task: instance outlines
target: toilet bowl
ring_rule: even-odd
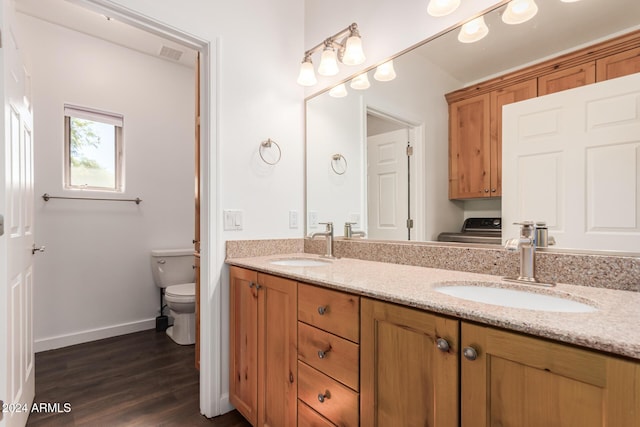
[[[174,324],[166,330],[167,335],[173,339],[176,343],[183,345],[195,344],[195,283],[187,283],[168,286],[165,290],[165,300],[170,311],[170,315],[174,318]]]
[[[156,285],[164,290],[164,298],[171,315],[174,319],[173,325],[166,330],[167,335],[179,345],[195,344],[195,275],[193,267],[194,258],[193,249],[168,249],[151,251],[151,258],[152,274]]]

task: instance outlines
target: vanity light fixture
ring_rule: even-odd
[[[330,97],[339,98],[346,97],[348,94],[346,87],[344,83],[342,83],[332,88],[329,92]]]
[[[430,0],[427,8],[427,12],[432,16],[437,17],[444,16],[454,12],[458,8],[460,4],[460,0]]]
[[[508,4],[506,9],[502,16],[502,21],[507,24],[518,24],[523,23],[534,17],[538,11],[538,7],[534,0],[511,0]]]
[[[299,76],[297,80],[298,84],[305,86],[312,86],[317,83],[311,59],[312,55],[322,49],[321,61],[318,69],[318,73],[325,76],[330,76],[338,74],[338,61],[346,65],[358,65],[363,63],[366,58],[363,51],[361,39],[358,29],[357,24],[353,22],[350,26],[328,38],[321,43],[306,51],[303,60],[301,64]]]
[[[384,82],[393,80],[397,77],[394,69],[393,60],[390,60],[378,66],[374,74],[374,78],[375,80]]]
[[[462,26],[458,35],[458,40],[463,43],[471,43],[479,41],[483,38],[488,34],[489,30],[484,20],[483,15],[466,23]]]
[[[369,88],[370,87],[370,83],[368,79],[367,73],[366,72],[357,76],[351,81],[350,86],[352,88],[358,90],[364,90]]]

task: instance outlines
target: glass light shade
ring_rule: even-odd
[[[328,47],[323,50],[321,57],[321,60],[318,69],[318,74],[325,76],[333,76],[338,74],[339,70],[337,60],[337,56],[335,51],[332,47]]]
[[[506,9],[502,16],[502,21],[507,24],[519,24],[528,21],[536,15],[538,11],[538,7],[534,0],[511,0],[508,4]]]
[[[466,23],[462,26],[458,35],[458,40],[463,43],[471,43],[479,41],[483,38],[488,34],[489,30],[484,20],[484,16],[479,17]]]
[[[329,91],[329,95],[335,98],[339,98],[346,97],[348,94],[345,84],[344,83],[339,85],[338,85],[333,88]]]
[[[367,73],[364,73],[357,76],[352,80],[350,84],[351,88],[358,90],[364,90],[370,87],[370,83],[368,79]]]
[[[363,63],[366,59],[363,51],[362,46],[361,38],[356,35],[351,35],[347,40],[345,45],[345,49],[342,61],[345,65],[358,65]]]
[[[382,82],[394,80],[396,78],[396,74],[394,69],[393,60],[390,60],[378,66],[374,75],[374,79],[380,81],[384,81]]]
[[[312,62],[310,60],[306,60],[301,63],[299,75],[297,81],[297,83],[303,86],[314,86],[317,82]]]
[[[431,0],[428,5],[427,10],[430,16],[438,17],[447,15],[453,12],[458,8],[460,4],[460,0]]]

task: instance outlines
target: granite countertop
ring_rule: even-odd
[[[321,259],[316,255],[301,253],[293,253],[243,258],[227,258],[226,263],[305,282],[400,304],[533,335],[625,356],[640,360],[640,292],[636,292],[562,284],[558,284],[552,288],[509,283],[497,276],[344,258],[335,259],[323,266],[301,267],[274,265],[270,261],[295,257]],[[591,305],[597,308],[595,312],[576,313],[550,312],[516,308],[511,308],[465,300],[437,292],[434,288],[451,282],[486,283],[501,283],[500,287],[509,287],[538,293],[561,296]]]

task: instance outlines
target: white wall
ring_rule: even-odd
[[[159,307],[159,291],[152,280],[149,255],[152,248],[191,247],[194,225],[193,185],[194,175],[194,70],[124,48],[27,16],[19,14],[19,24],[23,34],[23,49],[27,54],[27,63],[32,73],[35,139],[36,243],[47,247],[35,260],[34,331],[37,351],[137,330],[153,328]],[[142,203],[61,200],[42,201],[41,195],[103,197],[100,193],[63,190],[63,106],[67,103],[123,114],[124,118],[125,192],[105,197],[142,198]]]

